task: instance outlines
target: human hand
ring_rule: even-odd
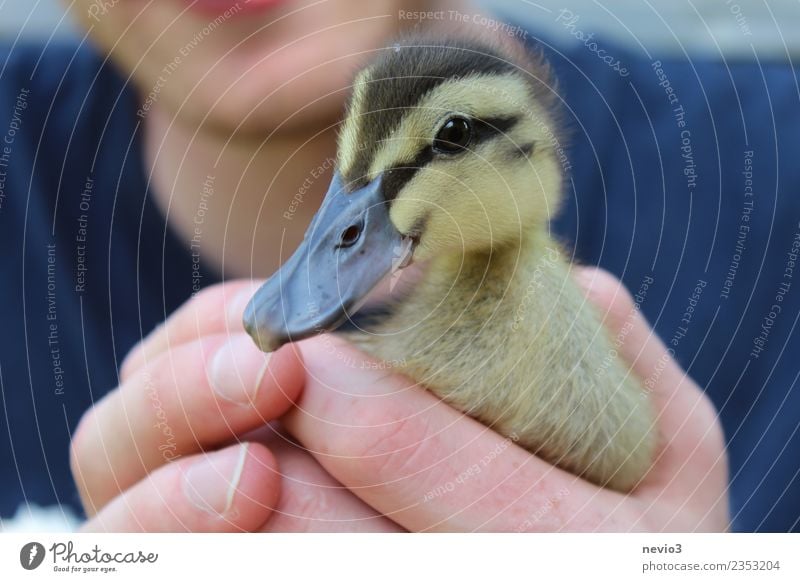
[[[288,410],[302,388],[304,373],[297,352],[289,347],[268,356],[258,351],[241,329],[242,311],[254,288],[248,283],[231,283],[210,288],[193,298],[131,352],[122,367],[119,386],[85,414],[73,438],[71,456],[73,471],[89,520],[82,528],[86,531],[318,531],[396,531],[398,527],[375,512],[333,480],[309,455],[291,443],[274,425],[264,426]]]
[[[130,445],[121,448],[129,461],[117,467],[99,461],[99,452],[80,444],[86,439],[96,444],[106,438],[101,425],[113,426],[114,415],[104,410],[125,410],[125,384],[148,362],[161,357],[227,327],[226,319],[198,318],[196,314],[225,311],[205,309],[201,298],[175,315],[126,360],[116,404],[99,407],[84,420],[73,451],[77,476],[92,472],[80,470],[87,461],[95,478],[79,479],[88,509],[117,493],[118,497],[87,524],[87,529],[183,529],[209,531],[232,529],[332,529],[390,531],[397,527],[373,511],[370,506],[410,530],[500,530],[504,531],[605,530],[717,530],[727,528],[726,463],[721,432],[711,404],[668,356],[617,282],[607,274],[587,268],[578,279],[589,287],[588,295],[605,313],[613,335],[625,324],[631,327],[621,351],[641,377],[650,377],[662,441],[654,467],[643,483],[629,496],[597,488],[538,459],[397,376],[389,376],[379,367],[352,368],[363,357],[344,342],[325,337],[298,344],[306,362],[306,392],[284,422],[328,471],[330,476],[305,453],[272,437],[283,478],[278,480],[269,450],[257,445],[258,464],[250,462],[251,444],[243,457],[246,461],[233,499],[245,504],[227,512],[238,518],[251,511],[258,526],[238,522],[229,515],[211,519],[186,499],[186,485],[176,486],[186,469],[179,464],[197,461],[193,458],[168,465],[156,461],[154,474],[127,490],[115,474],[137,464]],[[253,425],[271,419],[297,396],[303,373],[295,366],[279,386],[285,396],[277,406],[255,405]],[[187,399],[186,411],[210,406],[200,396],[209,389],[181,391],[179,384],[168,390]],[[245,301],[234,300],[231,321],[237,321]],[[212,440],[195,439],[188,452],[209,446]],[[270,509],[283,483],[278,513],[270,518]],[[219,289],[207,292],[208,302],[220,301]],[[330,475],[337,478],[365,503],[341,488]],[[286,354],[290,346],[274,355],[298,363]],[[230,438],[241,432],[226,423]],[[235,454],[233,448],[208,456]],[[329,520],[332,508],[340,509],[333,521]],[[137,470],[143,475],[148,470],[143,463]],[[202,519],[187,519],[181,511]],[[169,515],[163,522],[151,517]]]
[[[330,474],[370,506],[411,531],[637,531],[722,531],[728,527],[727,466],[723,436],[714,408],[694,382],[678,367],[635,307],[629,295],[613,276],[596,269],[581,269],[575,274],[591,301],[598,306],[613,337],[624,337],[619,352],[645,384],[657,416],[659,443],[654,465],[642,483],[629,496],[598,487],[550,465],[402,378],[378,366],[360,365],[366,358],[344,342],[325,336],[298,344],[307,370],[303,394],[284,419],[284,425]]]

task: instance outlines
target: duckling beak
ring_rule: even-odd
[[[321,206],[307,230],[303,241],[294,254],[255,294],[245,309],[244,328],[263,351],[273,351],[288,342],[301,340],[310,336],[335,330],[360,308],[369,293],[390,273],[409,264],[413,255],[414,239],[401,234],[389,219],[389,207],[382,194],[380,177],[353,192],[347,192],[337,171]]]

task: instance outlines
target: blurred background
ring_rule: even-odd
[[[784,60],[800,54],[800,13],[797,0],[586,0],[479,0],[479,4],[513,21],[516,15],[525,14],[529,22],[532,13],[538,15],[542,33],[556,43],[579,42],[571,34],[564,34],[564,25],[556,19],[563,9],[579,17],[579,29],[636,49],[652,50],[664,56],[666,51],[716,57],[752,59],[755,51],[759,59]],[[64,14],[67,3],[56,0],[0,0],[0,37],[7,41],[25,37],[44,38],[75,34],[75,30]]]

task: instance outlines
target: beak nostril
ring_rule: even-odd
[[[340,237],[340,241],[336,248],[345,248],[354,245],[360,237],[362,229],[361,224],[355,224],[346,228],[342,233]]]

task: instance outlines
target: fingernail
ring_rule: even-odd
[[[257,348],[249,336],[242,334],[234,334],[216,352],[209,363],[208,372],[208,379],[212,388],[222,399],[239,404],[248,405],[254,402],[260,385],[266,372],[271,354],[262,352]]]
[[[224,517],[233,517],[233,503],[247,458],[248,450],[248,443],[244,443],[239,448],[239,455],[234,455],[227,451],[213,453],[205,456],[197,461],[188,469],[184,475],[183,487],[186,498],[197,508],[208,513]]]

